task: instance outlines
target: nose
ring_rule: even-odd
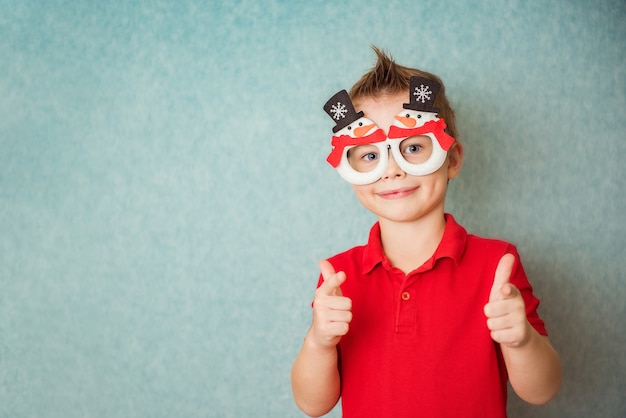
[[[398,116],[397,114],[394,118],[405,126],[411,128],[415,127],[417,123],[417,119],[410,117]]]
[[[358,127],[354,129],[354,135],[359,138],[365,136],[371,129],[375,127],[375,125],[374,124],[371,124],[359,127]]]
[[[387,180],[392,179],[397,179],[406,176],[406,173],[399,167],[394,158],[391,152],[390,146],[388,150],[389,155],[387,168],[383,174],[382,178]]]

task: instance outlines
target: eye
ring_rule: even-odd
[[[380,150],[376,145],[368,144],[363,145],[359,145],[349,149],[347,155],[347,162],[353,169],[359,172],[370,172],[378,165],[381,158]]]
[[[376,161],[379,157],[377,153],[371,152],[373,153],[368,153],[363,156],[362,159],[365,161],[371,162],[372,161]]]
[[[432,153],[432,140],[427,136],[413,136],[415,137],[410,137],[402,141],[399,145],[399,149],[404,159],[411,164],[420,164],[427,161]]]
[[[418,119],[422,118],[422,116],[423,115],[419,114],[417,116]]]
[[[410,154],[419,152],[422,148],[422,146],[418,144],[413,144],[409,145],[405,148],[404,153],[406,153]]]
[[[406,113],[408,114],[405,114],[405,117],[408,118],[410,117],[410,114]]]
[[[363,126],[363,122],[359,122],[359,126]]]
[[[348,126],[347,129],[350,130],[351,130],[351,126]]]

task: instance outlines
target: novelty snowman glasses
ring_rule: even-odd
[[[356,112],[346,91],[342,90],[334,95],[323,108],[336,123],[333,131],[332,144],[333,148],[327,160],[345,180],[354,185],[363,185],[375,182],[383,176],[389,164],[389,150],[400,168],[408,174],[418,176],[430,174],[439,169],[445,161],[447,152],[455,140],[444,132],[446,125],[444,120],[435,116],[440,110],[432,105],[440,86],[436,81],[413,76],[410,81],[410,103],[403,105],[404,110],[397,114],[387,136],[372,120],[363,116],[363,112]]]
[[[447,153],[439,144],[435,136],[430,132],[425,131],[417,135],[408,136],[403,132],[390,130],[390,137],[385,136],[384,132],[367,118],[361,118],[364,127],[370,126],[373,133],[361,138],[353,138],[346,132],[338,131],[339,136],[333,136],[333,144],[334,148],[327,160],[336,169],[343,179],[352,184],[359,185],[369,184],[375,182],[383,176],[388,167],[390,151],[397,165],[408,174],[419,176],[430,174],[439,169],[445,160]],[[358,127],[345,127],[346,131],[358,129]],[[397,138],[392,137],[393,134],[400,134]],[[358,139],[363,140],[355,144]]]

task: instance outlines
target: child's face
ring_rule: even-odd
[[[450,151],[448,156],[442,166],[432,174],[416,176],[408,174],[399,167],[392,155],[389,155],[389,163],[381,178],[374,183],[363,185],[353,185],[357,198],[366,208],[381,218],[396,221],[410,221],[419,219],[430,213],[443,213],[443,206],[448,180],[455,177],[460,169],[461,164],[462,150],[460,144],[456,143]],[[403,109],[403,105],[406,101],[407,93],[402,92],[394,95],[376,98],[369,97],[360,99],[354,103],[356,109],[364,112],[364,116],[372,121],[387,134],[396,117]],[[421,138],[423,147],[429,147],[429,137]],[[355,153],[353,156],[363,161],[362,164],[367,164],[367,158],[363,158],[360,154]]]

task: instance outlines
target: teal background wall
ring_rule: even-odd
[[[447,209],[473,233],[504,238],[518,245],[564,368],[564,382],[559,396],[547,407],[528,406],[511,394],[509,410],[511,417],[626,417],[625,269],[626,39],[626,4],[621,0],[573,1],[279,1],[0,1],[0,417],[300,417],[290,393],[289,371],[310,321],[310,304],[318,274],[317,260],[365,241],[373,218],[358,203],[350,189],[326,163],[332,123],[321,107],[332,94],[353,84],[374,62],[371,43],[389,51],[399,63],[432,71],[442,76],[455,109],[467,156],[460,178],[451,184]]]

